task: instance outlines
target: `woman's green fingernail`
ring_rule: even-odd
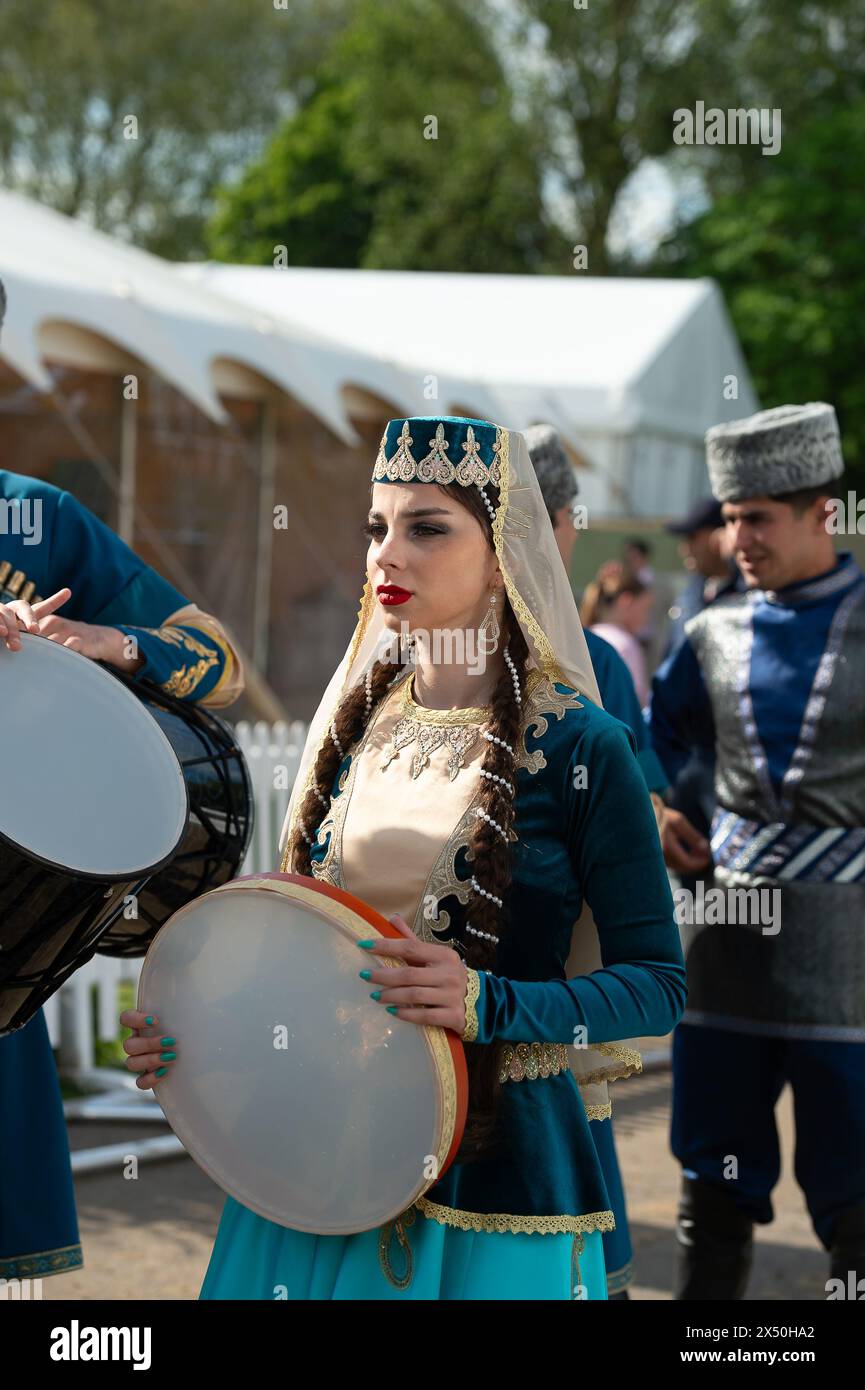
[[[393,1014],[397,1014],[397,1006],[392,1005],[387,1007],[387,1011]]]
[[[369,995],[374,1000],[378,1000],[381,998],[382,990],[376,990]]]
[[[154,1016],[146,1016],[145,1020],[145,1024],[149,1026],[154,1023]]]
[[[161,1077],[167,1073],[168,1069],[167,1067],[162,1067],[155,1072],[155,1076],[158,1078]]]
[[[160,1060],[175,1060],[177,1055],[176,1052],[168,1051],[160,1053]]]
[[[359,972],[359,977],[369,982],[371,978],[372,971],[368,969],[364,969]]]
[[[171,1046],[176,1043],[176,1039],[172,1037],[164,1037],[160,1039],[161,1045],[166,1046]]]
[[[362,940],[357,943],[360,948],[365,949],[369,949],[373,947],[376,943],[372,940]]]

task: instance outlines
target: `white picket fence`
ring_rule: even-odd
[[[98,955],[76,972],[43,1006],[52,1046],[59,1049],[60,1064],[64,1071],[83,1075],[94,1071],[94,1035],[106,1042],[117,1038],[119,1032],[117,1002],[118,985],[123,981],[138,982],[142,960],[124,960]],[[308,727],[300,721],[280,722],[274,724],[239,722],[234,728],[249,768],[255,804],[255,823],[250,845],[239,873],[248,874],[278,869],[278,840]],[[91,1014],[91,991],[96,988],[96,1026],[94,1031]]]

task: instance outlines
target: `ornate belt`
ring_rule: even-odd
[[[865,828],[819,828],[804,824],[764,823],[747,819],[719,808],[713,817],[711,842],[715,866],[754,877],[761,876],[782,880],[848,883],[865,881]]]
[[[567,1044],[557,1043],[534,1042],[530,1043],[505,1044],[501,1052],[499,1082],[530,1080],[557,1074],[569,1068],[569,1052]]]

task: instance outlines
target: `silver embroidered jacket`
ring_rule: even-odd
[[[682,1021],[777,1036],[865,1042],[865,576],[848,554],[828,574],[782,590],[730,595],[686,625],[687,640],[655,677],[651,709],[652,742],[672,779],[691,748],[714,746],[717,809],[712,827],[713,878],[680,913],[688,971],[688,1005]]]

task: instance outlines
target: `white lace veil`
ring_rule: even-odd
[[[373,475],[379,479],[405,483],[451,481],[454,464],[459,482],[471,476],[464,463],[457,463],[457,449],[451,446],[452,462],[445,465],[448,425],[452,433],[467,431],[469,441],[496,438],[476,479],[487,478],[499,488],[499,501],[493,526],[493,541],[508,598],[529,647],[529,666],[539,668],[553,681],[564,682],[600,706],[601,700],[576,603],[523,434],[485,421],[447,417],[424,417],[390,422],[384,433]],[[343,697],[360,682],[394,637],[384,621],[384,613],[367,578],[363,587],[355,631],[312,719],[280,837],[283,872],[289,868],[286,848],[293,835],[297,812],[310,787],[316,758]],[[590,1073],[602,1086],[603,1080],[638,1069],[640,1055],[618,1043],[606,1045],[603,1056],[595,1048],[572,1049],[572,1069],[579,1080]],[[588,910],[575,926],[568,976],[601,967],[597,929]],[[600,1119],[607,1100],[595,1085],[590,1113]],[[386,442],[399,435],[398,448],[386,457]],[[633,1064],[624,1063],[627,1052]]]

